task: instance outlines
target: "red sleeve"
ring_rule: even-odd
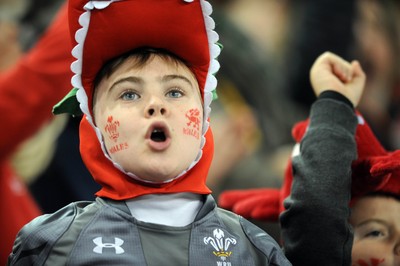
[[[52,117],[52,107],[67,94],[72,87],[70,82],[72,75],[70,68],[73,58],[71,54],[71,45],[67,17],[67,6],[63,5],[52,24],[38,42],[26,55],[21,58],[15,66],[0,75],[0,122],[1,126],[0,135],[0,160],[2,161],[12,153],[19,144],[37,131],[41,125]]]
[[[3,162],[0,166],[0,224],[1,245],[0,252],[0,265],[6,265],[7,258],[12,249],[14,241],[18,232],[23,226],[34,218],[42,214],[38,206],[35,202],[25,184],[25,183],[20,180],[13,171],[9,164]]]

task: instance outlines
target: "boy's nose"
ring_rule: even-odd
[[[167,114],[167,110],[163,102],[159,99],[152,98],[151,100],[146,108],[145,112],[145,116],[147,117],[151,117],[155,116],[162,115],[162,116]]]
[[[158,114],[163,115],[166,113],[166,109],[163,107],[152,107],[148,108],[147,112],[148,116],[154,116]]]

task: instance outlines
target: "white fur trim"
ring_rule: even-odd
[[[293,148],[291,155],[292,158],[298,155],[300,155],[301,151],[300,153],[300,143],[296,143]]]
[[[361,115],[357,115],[358,123],[358,124],[363,125],[365,124],[365,120],[364,119]]]

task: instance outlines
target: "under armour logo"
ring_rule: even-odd
[[[116,254],[120,254],[124,253],[124,249],[120,246],[122,246],[124,242],[122,239],[116,237],[114,238],[115,242],[116,243],[103,243],[102,237],[98,237],[92,240],[96,244],[96,246],[93,250],[93,252],[100,254],[104,253],[103,252],[103,248],[114,248]]]

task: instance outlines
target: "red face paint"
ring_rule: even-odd
[[[189,135],[194,137],[197,139],[201,138],[200,137],[199,130],[200,132],[200,122],[201,124],[200,115],[200,110],[197,108],[193,109],[190,109],[185,115],[187,119],[186,127],[183,128],[183,132],[185,135]]]
[[[114,120],[112,115],[107,118],[107,124],[105,127],[105,132],[108,133],[108,138],[117,144],[113,146],[107,151],[111,154],[124,150],[128,148],[128,143],[116,143],[118,142],[119,134],[118,130],[120,125],[120,123],[118,120]]]
[[[107,120],[107,124],[105,127],[105,132],[109,133],[108,134],[109,139],[115,142],[119,141],[118,140],[119,134],[118,129],[120,124],[119,121],[115,121],[113,120],[113,116],[109,116]]]
[[[351,265],[353,266],[378,266],[385,261],[384,260],[384,259],[371,258],[369,264],[367,261],[360,259],[354,264]]]
[[[124,142],[126,143],[120,143],[111,147],[109,150],[110,155],[111,154],[115,154],[113,153],[119,152],[123,150],[126,150],[128,147],[128,143]]]

